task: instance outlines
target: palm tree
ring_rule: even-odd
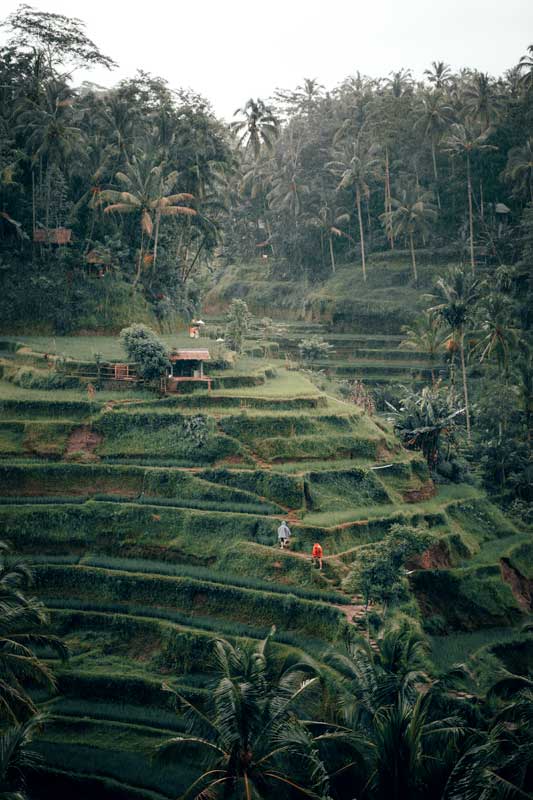
[[[499,679],[490,687],[487,695],[495,712],[489,722],[488,730],[476,730],[472,735],[470,744],[452,770],[443,794],[443,800],[468,800],[478,798],[497,800],[504,798],[511,800],[526,800],[531,797],[531,772],[533,765],[531,742],[533,731],[533,683],[527,676],[513,674],[501,666]]]
[[[447,339],[447,335],[444,330],[441,316],[434,311],[430,310],[426,310],[409,326],[402,326],[402,333],[406,336],[400,344],[400,348],[408,350],[421,351],[427,355],[431,364],[431,370],[432,382],[435,383],[434,366],[439,357],[442,353]]]
[[[25,791],[25,770],[38,768],[41,763],[41,757],[36,753],[28,749],[34,735],[41,727],[43,720],[42,716],[37,715],[19,725],[9,728],[0,735],[0,800],[27,800],[27,795]]]
[[[345,237],[351,240],[351,237],[338,226],[343,224],[349,222],[350,216],[343,207],[339,207],[332,209],[325,201],[319,209],[307,216],[306,223],[310,226],[320,231],[321,241],[326,237],[328,242],[332,273],[335,273],[336,269],[333,242],[333,237]]]
[[[515,310],[509,300],[502,293],[494,294],[490,293],[479,305],[478,315],[481,337],[473,349],[479,356],[481,363],[494,357],[501,373],[508,374],[510,353],[514,350],[518,342],[519,330],[512,324],[515,317]]]
[[[233,130],[240,134],[239,143],[245,145],[245,153],[250,147],[256,159],[263,146],[270,151],[279,131],[279,123],[272,110],[263,100],[250,98],[243,107],[235,111],[234,116],[241,114],[245,117],[232,123]]]
[[[453,745],[463,734],[463,725],[457,717],[442,717],[434,712],[433,704],[438,690],[426,672],[426,646],[421,635],[408,626],[395,623],[383,629],[374,652],[366,640],[351,643],[343,653],[329,653],[328,660],[343,677],[339,698],[339,707],[347,725],[363,738],[367,757],[366,774],[357,794],[350,785],[351,795],[369,800],[422,800],[427,797],[429,787],[442,785],[451,766],[449,756]]]
[[[303,197],[310,194],[310,189],[308,185],[301,180],[297,165],[291,160],[283,164],[281,168],[273,178],[273,185],[267,196],[267,200],[270,207],[276,210],[284,211],[288,211],[295,221],[302,211],[302,207]]]
[[[413,127],[422,129],[425,138],[429,140],[431,144],[431,148],[434,178],[437,189],[436,193],[438,206],[440,209],[440,196],[438,188],[438,174],[436,152],[437,146],[445,132],[451,124],[453,117],[453,109],[445,102],[443,94],[437,91],[425,94],[422,101],[419,115]]]
[[[345,142],[344,148],[334,152],[335,159],[326,164],[326,168],[341,178],[336,190],[353,189],[355,193],[355,202],[359,226],[363,278],[365,282],[367,278],[366,267],[365,242],[362,212],[362,198],[367,198],[370,193],[368,182],[371,177],[377,173],[380,161],[375,157],[373,150],[367,147],[360,134],[351,144]],[[339,132],[341,137],[345,130],[343,125]]]
[[[488,74],[476,71],[463,88],[462,92],[463,110],[471,120],[479,122],[483,129],[487,129],[496,122],[502,112],[504,105],[503,97],[497,90],[495,83]]]
[[[156,265],[158,240],[161,217],[181,215],[191,217],[197,214],[196,210],[181,204],[195,199],[188,193],[171,194],[178,177],[177,170],[164,175],[164,163],[152,167],[147,160],[139,162],[134,159],[128,165],[126,172],[116,172],[116,178],[126,191],[106,190],[101,193],[101,201],[110,203],[104,208],[104,213],[134,214],[139,216],[141,232],[141,243],[136,276],[132,287],[135,288],[140,278],[144,252],[144,237],[154,237],[153,267]]]
[[[421,191],[417,192],[410,189],[403,189],[400,199],[391,198],[392,211],[387,214],[380,215],[384,225],[390,224],[395,236],[406,236],[409,241],[412,262],[414,282],[418,282],[417,268],[414,241],[415,235],[428,235],[431,225],[436,220],[437,211],[432,202],[432,193]]]
[[[431,69],[424,70],[424,75],[426,75],[428,80],[438,91],[444,91],[452,80],[452,73],[449,65],[442,61],[433,61],[431,65]]]
[[[524,145],[511,148],[508,153],[507,165],[504,171],[504,177],[515,184],[513,190],[518,194],[519,192],[529,196],[529,201],[533,203],[533,137],[529,137]]]
[[[203,712],[181,696],[176,697],[186,716],[189,732],[166,741],[158,750],[163,760],[179,763],[188,748],[204,756],[204,770],[188,789],[183,797],[241,800],[266,800],[290,790],[292,796],[319,799],[327,795],[328,777],[318,755],[318,741],[326,735],[313,737],[299,719],[298,709],[307,693],[317,684],[318,677],[305,678],[310,668],[302,663],[286,669],[273,680],[274,667],[269,657],[269,636],[252,651],[239,649],[223,639],[215,642],[218,679],[211,693],[207,710]]]
[[[48,616],[42,604],[34,598],[28,598],[25,593],[30,585],[32,577],[31,570],[25,562],[7,562],[5,556],[9,548],[0,541],[0,637],[0,722],[6,721],[12,724],[22,723],[38,711],[28,692],[28,685],[41,686],[49,689],[55,686],[54,678],[48,666],[35,655],[35,648],[48,648],[64,660],[68,654],[67,649],[58,637],[38,632],[48,624]]]
[[[473,153],[477,152],[481,153],[496,150],[496,146],[486,144],[491,129],[486,129],[480,133],[476,133],[465,125],[456,123],[452,127],[452,132],[445,140],[445,151],[453,156],[459,156],[465,158],[466,164],[466,170],[470,242],[470,256],[471,270],[475,272],[474,237],[473,214],[473,198],[471,172],[471,158]]]
[[[464,340],[466,326],[473,313],[479,297],[480,282],[460,269],[455,269],[450,272],[448,279],[438,279],[436,286],[436,297],[440,302],[430,310],[437,312],[449,327],[459,348],[462,374],[463,392],[465,407],[467,435],[468,440],[471,440],[470,412],[466,368]]]
[[[80,170],[84,178],[84,183],[89,186],[70,210],[69,221],[74,222],[81,208],[86,207],[92,211],[91,226],[87,238],[87,250],[92,239],[97,217],[101,208],[101,197],[103,186],[110,179],[112,171],[111,165],[116,152],[113,145],[105,145],[101,137],[93,135],[84,153],[84,157]]]
[[[525,88],[529,89],[533,88],[533,44],[527,48],[527,54],[522,57],[518,65],[518,70],[523,73],[522,78],[522,82]]]
[[[36,164],[40,164],[39,175],[42,190],[43,164],[46,168],[45,225],[48,229],[51,194],[51,180],[53,167],[63,168],[80,149],[84,137],[79,127],[73,125],[72,108],[72,92],[59,82],[52,82],[47,85],[43,105],[29,99],[24,101],[17,118],[17,128],[25,136],[25,146],[31,154],[32,160],[33,211],[34,229],[36,216],[35,207],[35,194],[34,169]]]
[[[380,708],[395,704],[402,696],[414,700],[417,694],[417,687],[428,682],[428,677],[425,671],[426,659],[426,645],[422,636],[410,627],[394,622],[384,627],[380,633],[375,651],[366,637],[354,638],[341,649],[329,651],[326,655],[326,661],[342,675],[339,699],[339,708],[344,722],[353,728],[370,726]]]

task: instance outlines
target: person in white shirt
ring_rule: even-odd
[[[278,538],[279,544],[281,549],[285,549],[289,544],[291,533],[290,529],[284,519],[278,529]]]

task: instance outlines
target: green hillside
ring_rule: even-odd
[[[222,635],[233,641],[261,639],[275,625],[274,653],[277,660],[301,658],[304,651],[320,661],[328,645],[365,626],[363,599],[346,590],[344,578],[396,524],[424,527],[431,540],[428,549],[409,574],[409,593],[396,610],[421,623],[434,638],[435,667],[446,664],[459,636],[463,658],[482,644],[512,636],[527,612],[516,582],[529,577],[529,537],[515,528],[478,488],[464,484],[434,485],[422,457],[401,448],[389,424],[319,390],[304,373],[287,370],[284,360],[246,357],[236,364],[233,387],[160,399],[145,390],[105,390],[89,403],[82,388],[49,390],[25,389],[4,379],[0,384],[1,407],[0,522],[3,538],[35,566],[35,589],[51,611],[53,628],[69,646],[71,657],[66,665],[55,664],[59,690],[43,702],[49,718],[37,746],[46,758],[47,781],[60,774],[62,786],[75,786],[81,775],[117,797],[134,787],[136,797],[169,797],[186,788],[195,765],[172,770],[139,768],[138,756],[183,727],[161,687],[163,680],[201,704],[207,695],[212,638]],[[9,378],[22,365],[39,362],[39,345],[52,352],[51,342],[30,337],[21,350],[5,350],[4,373]],[[55,338],[53,348],[67,357],[89,356],[91,341]],[[293,535],[289,551],[276,548],[276,531],[281,519],[288,519]],[[207,432],[200,445],[187,437],[187,418],[202,418]],[[313,542],[321,542],[325,556],[323,573],[312,568],[310,554]],[[99,349],[109,358],[118,354],[115,340],[102,338]],[[301,329],[297,324],[286,335],[296,337]]]

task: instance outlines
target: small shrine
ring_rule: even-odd
[[[209,392],[211,389],[211,378],[204,374],[204,362],[209,361],[211,357],[208,349],[179,349],[171,352],[169,359],[171,365],[164,381],[165,385],[164,387],[166,392],[178,392],[180,383],[195,382],[206,383]]]

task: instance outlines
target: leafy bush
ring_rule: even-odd
[[[14,384],[26,389],[42,389],[47,390],[76,388],[80,386],[79,378],[72,376],[68,376],[54,370],[42,370],[26,366],[17,369],[16,371],[8,373],[5,377]]]
[[[121,342],[130,360],[137,364],[139,373],[144,380],[150,381],[157,380],[170,365],[167,347],[152,329],[142,324],[135,324],[121,330],[120,336]]]
[[[328,358],[333,348],[333,346],[320,336],[316,335],[300,341],[298,345],[298,349],[300,357],[303,361],[310,362]]]
[[[237,353],[241,353],[243,349],[244,339],[249,330],[252,320],[252,316],[249,311],[247,303],[241,299],[235,298],[231,303],[228,310],[226,320],[226,339]]]

